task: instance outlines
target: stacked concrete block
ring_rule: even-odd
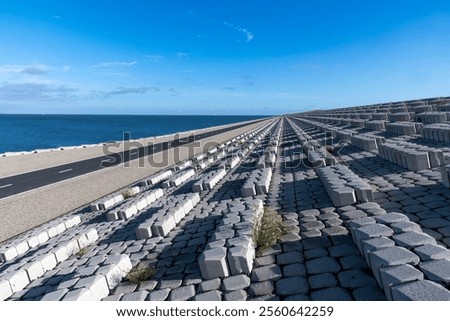
[[[447,121],[447,114],[444,112],[424,112],[426,113],[417,114],[416,116],[418,121],[423,123],[426,124],[443,123]]]
[[[255,246],[253,242],[252,236],[254,232],[259,226],[263,213],[263,202],[260,200],[246,200],[244,201],[238,201],[224,202],[225,209],[221,211],[223,217],[220,221],[215,231],[209,240],[206,248],[199,258],[199,264],[202,276],[206,280],[233,275],[250,274],[253,268],[253,262],[255,255]],[[220,213],[212,213],[214,215]]]
[[[196,182],[194,183],[192,188],[193,192],[200,192],[204,190],[210,190],[219,182],[224,178],[227,172],[225,168],[220,168],[203,174],[199,176]]]
[[[153,236],[166,236],[200,201],[200,197],[198,193],[189,193],[187,194],[178,195],[174,197],[166,199],[165,206],[152,215],[149,219],[139,225],[136,230],[136,235],[137,239],[147,239]]]
[[[191,168],[182,171],[172,176],[170,179],[165,181],[162,186],[164,188],[172,187],[176,187],[180,185],[186,181],[190,178],[195,175],[195,169]]]
[[[180,163],[175,166],[175,168],[178,172],[179,171],[189,168],[187,167],[191,167],[193,163],[192,162],[191,160],[187,160],[189,161],[185,161]]]
[[[159,173],[155,174],[151,176],[146,179],[148,185],[151,186],[152,186],[162,181],[166,180],[173,175],[173,171],[171,170],[166,170]]]
[[[340,165],[334,165],[317,169],[317,173],[334,205],[339,207],[353,204],[357,202],[363,203],[366,202],[372,202],[374,199],[373,192],[369,184],[365,182],[358,176],[351,171],[348,167]]]
[[[20,268],[3,274],[0,278],[0,297],[3,301],[15,293],[22,290],[32,282],[43,276],[45,272],[49,271],[55,268],[57,264],[67,260],[69,257],[98,240],[98,235],[96,229],[91,229],[70,235],[70,241],[65,242],[50,250],[47,254],[39,255],[32,261],[20,266]]]
[[[90,210],[93,211],[105,210],[110,208],[123,201],[124,197],[122,193],[117,194],[104,197],[97,201],[90,204]]]
[[[364,128],[375,131],[384,131],[385,129],[385,121],[379,120],[372,120],[374,121],[365,122],[364,124]]]
[[[380,121],[388,120],[388,114],[386,113],[374,113],[370,114],[372,115],[372,120],[382,120]]]
[[[422,135],[424,138],[433,140],[441,142],[450,143],[450,124],[434,124],[432,125],[428,125],[424,126]]]
[[[378,148],[376,139],[365,135],[356,135],[351,137],[351,144],[361,149],[368,151],[376,150]]]
[[[411,117],[409,112],[400,112],[398,113],[392,113],[388,115],[388,118],[390,122],[406,122],[411,120]]]
[[[6,262],[11,260],[25,253],[29,250],[37,247],[46,243],[49,239],[54,237],[75,226],[79,225],[81,221],[79,215],[74,215],[68,218],[59,219],[51,223],[45,224],[39,228],[40,232],[35,235],[28,235],[24,238],[19,241],[12,242],[0,248],[0,262]]]
[[[267,194],[269,190],[270,183],[272,178],[272,168],[265,168],[263,169],[258,169],[253,171],[244,183],[241,189],[241,193],[243,197],[247,197],[252,196],[259,194]]]
[[[162,189],[158,188],[159,189],[151,190],[147,191],[141,194],[137,199],[133,199],[126,202],[117,208],[106,213],[106,217],[107,221],[124,220],[130,219],[133,216],[144,209],[149,206],[158,199],[163,196],[164,193]]]
[[[403,122],[405,123],[386,123],[385,125],[387,133],[388,132],[400,135],[412,135],[417,133],[416,125],[417,124],[408,122]]]
[[[447,187],[450,188],[450,165],[447,165],[441,168],[442,184]]]

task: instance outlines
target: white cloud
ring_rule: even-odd
[[[69,65],[64,65],[63,67],[63,71],[66,72],[68,72],[71,68],[71,66]]]
[[[65,101],[73,99],[76,89],[61,85],[59,86],[55,86],[39,83],[3,83],[0,87],[0,100],[5,101],[53,101]]]
[[[162,60],[163,58],[163,56],[162,55],[154,54],[152,55],[146,55],[146,59],[147,57],[150,61],[154,62],[158,62]]]
[[[37,64],[33,65],[6,65],[0,66],[0,74],[24,74],[33,76],[38,75],[43,75],[48,73],[51,68],[49,66],[42,64]]]
[[[176,53],[177,57],[182,58],[186,58],[190,55],[186,52],[178,52]]]
[[[245,28],[239,26],[235,26],[234,24],[228,22],[224,22],[224,26],[225,25],[234,29],[242,33],[246,36],[246,41],[249,42],[253,40],[254,38],[254,36],[252,32]]]
[[[107,62],[103,62],[93,66],[96,67],[129,67],[134,65],[137,64],[137,61],[126,62],[120,61],[109,61]]]
[[[119,88],[109,91],[98,91],[92,92],[93,95],[98,97],[107,98],[113,96],[131,94],[144,94],[150,91],[159,92],[161,88],[155,87],[117,87]]]

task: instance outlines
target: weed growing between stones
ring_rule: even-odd
[[[85,247],[81,249],[81,250],[76,253],[76,256],[81,257],[87,253],[90,249],[89,245],[88,247]]]
[[[257,255],[260,255],[262,252],[278,242],[288,231],[286,226],[282,220],[282,217],[275,210],[265,207],[264,212],[259,225],[255,228],[253,237],[257,250]]]
[[[130,270],[127,276],[128,280],[133,283],[138,284],[145,281],[156,273],[156,269],[152,267],[147,266],[143,266],[138,264]]]

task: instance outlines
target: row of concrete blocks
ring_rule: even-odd
[[[124,203],[120,206],[106,213],[106,220],[109,221],[122,220],[126,220],[130,218],[150,205],[158,199],[163,196],[164,191],[160,188],[154,190],[150,190],[143,193],[136,199],[131,200]]]
[[[351,144],[358,148],[363,149],[361,150],[372,151],[378,149],[378,145],[376,139],[366,135],[356,135],[351,137]]]
[[[384,131],[385,129],[385,121],[381,120],[372,120],[374,121],[369,121],[364,123],[364,128],[375,131]]]
[[[27,263],[16,270],[0,275],[0,300],[4,300],[8,298],[16,292],[24,289],[29,284],[43,275],[48,271],[52,270],[60,263],[68,259],[69,257],[98,240],[98,235],[96,229],[92,228],[85,232],[73,235],[69,241],[64,242],[56,247],[48,251],[47,254],[37,256],[35,259]]]
[[[187,160],[175,165],[175,170],[177,171],[181,171],[190,167],[192,167],[193,163],[191,160]]]
[[[89,207],[91,211],[96,211],[105,210],[112,207],[121,202],[125,199],[122,193],[119,193],[114,195],[109,195],[98,200],[92,203],[91,203]]]
[[[46,243],[49,239],[54,237],[75,226],[81,223],[81,219],[77,214],[68,218],[60,219],[55,222],[45,224],[39,228],[40,232],[33,235],[26,236],[18,241],[14,241],[3,246],[0,250],[0,262],[6,262],[11,260],[25,253],[29,250],[37,247]]]
[[[342,165],[335,165],[317,169],[317,173],[319,177],[334,205],[334,206],[339,207],[358,203],[372,202],[374,199],[373,191],[369,184],[364,181],[347,167]]]
[[[450,124],[435,124],[433,125],[428,125],[424,126],[422,136],[427,139],[435,140],[436,141],[450,143]]]
[[[179,186],[180,185],[188,180],[193,176],[195,175],[195,170],[192,168],[188,168],[174,175],[169,179],[163,182],[162,184],[162,188],[175,187]]]
[[[384,291],[388,300],[417,300],[421,301],[432,300],[450,300],[450,292],[441,284],[448,284],[450,277],[448,272],[450,268],[450,250],[436,244],[436,240],[427,234],[423,233],[419,225],[409,221],[407,216],[397,213],[388,213],[376,216],[359,218],[347,222],[355,243],[371,269],[379,285]]]
[[[386,131],[392,133],[399,135],[412,135],[416,134],[421,133],[423,128],[423,124],[419,123],[407,122],[403,122],[399,123],[389,123],[385,124],[386,128]]]
[[[173,230],[180,221],[200,202],[200,195],[197,193],[187,193],[189,194],[178,195],[172,199],[168,199],[166,205],[155,213],[148,219],[137,227],[136,234],[137,239],[147,239],[153,236],[165,236],[172,230]]]
[[[263,204],[261,200],[249,200],[235,206],[231,206],[225,214],[208,243],[205,250],[201,255],[199,259],[199,263],[200,269],[203,279],[207,280],[215,278],[221,278],[236,275],[245,274],[250,275],[252,271],[255,254],[255,246],[252,237],[254,231],[260,223],[263,213]]]
[[[197,181],[193,184],[192,189],[193,192],[200,192],[204,190],[210,190],[219,182],[224,178],[227,172],[225,168],[221,166],[221,168],[204,173],[198,177]]]
[[[450,120],[450,113],[442,112],[424,112],[426,113],[417,114],[416,116],[416,120],[425,124],[444,123]]]
[[[254,170],[246,180],[241,188],[241,193],[243,197],[255,196],[256,195],[267,194],[269,191],[270,184],[272,177],[272,168],[268,168],[258,169]]]
[[[144,180],[142,181],[142,185],[145,186],[152,186],[159,183],[160,182],[166,180],[173,175],[174,172],[173,171],[169,169],[170,170],[165,170],[150,176]]]
[[[81,278],[77,282],[78,276],[77,269],[73,272],[74,276],[73,285],[68,290],[67,288],[55,290],[44,295],[41,299],[41,301],[99,301],[108,296],[113,289],[120,283],[122,279],[126,277],[128,273],[132,268],[132,264],[128,255],[118,254],[120,255],[110,255],[96,271],[95,275]],[[67,283],[71,283],[70,279]],[[87,267],[81,267],[84,269]]]
[[[447,165],[441,168],[442,184],[447,187],[450,188],[450,165]]]
[[[385,143],[379,145],[378,151],[380,157],[410,170],[422,170],[437,167],[444,166],[446,162],[445,160],[443,151],[438,149],[430,148],[415,148],[415,145],[409,144]]]

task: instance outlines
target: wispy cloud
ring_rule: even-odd
[[[0,66],[0,74],[24,74],[33,76],[36,75],[43,75],[48,73],[50,69],[50,67],[46,65],[42,64],[36,64],[34,65],[6,65]]]
[[[154,54],[152,55],[146,55],[146,59],[147,57],[150,61],[154,62],[158,62],[162,60],[163,58],[163,56],[158,54]]]
[[[254,38],[254,37],[253,33],[246,28],[244,28],[240,26],[236,26],[233,24],[228,22],[224,22],[224,26],[225,25],[234,29],[242,33],[246,36],[246,41],[249,42],[253,40]]]
[[[93,95],[98,97],[107,98],[114,96],[132,94],[144,94],[150,91],[159,92],[161,88],[155,87],[117,87],[119,88],[109,91],[98,91],[92,92]]]
[[[129,67],[134,65],[137,64],[137,61],[126,62],[120,61],[109,61],[107,62],[103,62],[93,66],[96,67]]]
[[[177,52],[176,54],[178,58],[186,58],[190,55],[186,52]]]
[[[71,100],[75,98],[76,89],[61,85],[62,86],[55,86],[39,83],[5,83],[0,86],[0,100],[7,101],[64,101]]]

